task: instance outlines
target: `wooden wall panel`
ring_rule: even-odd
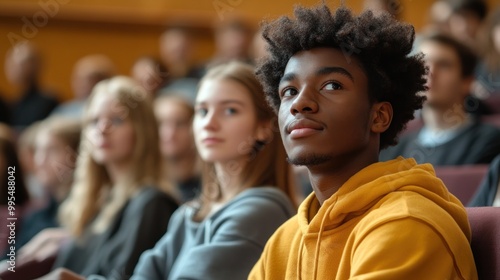
[[[71,98],[70,85],[69,81],[72,68],[77,59],[87,54],[102,53],[111,57],[117,65],[120,74],[128,74],[133,61],[138,57],[145,54],[158,55],[158,38],[165,27],[173,23],[180,22],[193,28],[196,34],[198,48],[195,54],[196,61],[200,62],[209,58],[213,50],[211,25],[234,14],[242,15],[256,24],[264,18],[274,18],[283,14],[291,14],[295,3],[301,3],[306,6],[311,6],[321,2],[317,0],[274,1],[264,0],[106,0],[0,0],[0,65],[2,70],[0,77],[0,92],[7,99],[14,100],[16,90],[6,81],[3,69],[6,51],[11,47],[12,34],[24,37],[39,46],[45,58],[45,65],[41,83],[56,90],[60,99],[65,100]],[[399,0],[404,5],[401,11],[402,19],[415,25],[417,32],[425,23],[427,9],[434,0]],[[363,0],[347,0],[342,1],[358,13],[361,9]],[[33,19],[38,20],[36,35],[32,32],[22,34],[27,21],[34,24]],[[333,7],[340,4],[341,0],[326,1]],[[498,5],[495,0],[489,0],[491,6]]]

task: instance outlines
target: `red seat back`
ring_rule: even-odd
[[[500,207],[468,207],[466,208],[472,232],[472,238],[471,245],[478,273],[479,279],[489,280],[492,279],[500,279]]]
[[[500,93],[494,93],[489,97],[483,100],[487,106],[491,109],[494,114],[500,114]]]
[[[444,183],[450,192],[454,195],[465,205],[471,200],[488,170],[488,164],[479,164],[477,165],[449,166],[436,166],[435,168],[436,174]]]
[[[500,128],[500,112],[499,114],[489,115],[482,116],[481,119],[482,122],[485,123],[489,124],[498,128]]]

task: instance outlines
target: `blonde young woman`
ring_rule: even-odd
[[[182,202],[190,201],[199,195],[201,185],[200,162],[194,141],[192,125],[194,114],[193,101],[188,98],[185,94],[173,92],[166,92],[155,99],[154,103],[155,113],[159,124],[160,146],[161,154],[165,164],[163,174],[165,178],[174,182],[177,187],[178,194]]]
[[[73,240],[59,252],[54,267],[66,268],[57,270],[44,279],[79,279],[88,278],[127,279],[132,272],[141,253],[145,250],[153,247],[160,237],[165,233],[170,216],[177,207],[177,203],[160,188],[160,158],[157,126],[151,103],[140,86],[127,77],[115,77],[97,84],[88,100],[84,115],[84,127],[73,187],[69,197],[61,207],[60,215],[62,224],[72,233]]]
[[[201,157],[207,163],[203,174],[202,194],[196,202],[187,203],[176,211],[170,222],[169,230],[153,249],[144,253],[131,279],[246,279],[250,270],[259,257],[268,238],[280,225],[295,213],[294,200],[295,187],[291,180],[292,176],[278,132],[274,126],[276,118],[273,112],[266,103],[261,86],[254,75],[253,67],[237,62],[233,62],[211,69],[201,81],[196,101],[193,127],[196,145]]]

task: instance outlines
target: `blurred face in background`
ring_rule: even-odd
[[[14,85],[23,87],[31,85],[31,83],[36,82],[36,78],[39,70],[40,58],[38,53],[34,46],[28,43],[19,43],[11,49],[7,53],[5,61],[5,73],[8,81]]]
[[[136,61],[133,66],[131,72],[131,76],[147,91],[151,98],[155,97],[157,93],[165,83],[167,79],[168,75],[167,71],[161,67],[158,63],[152,60],[147,58],[143,58]]]
[[[470,85],[462,75],[461,63],[457,53],[452,47],[437,42],[429,41],[424,41],[421,45],[420,50],[424,53],[426,65],[429,67],[429,74],[427,78],[427,85],[429,89],[425,93],[427,98],[426,105],[439,108],[447,108],[455,104],[461,104],[468,93]]]
[[[129,164],[132,158],[135,144],[135,133],[133,125],[127,108],[120,103],[114,95],[107,92],[98,92],[91,102],[88,112],[88,118],[86,126],[86,136],[91,144],[91,154],[93,159],[98,163],[104,165],[112,164],[114,165]]]
[[[494,46],[497,53],[500,54],[500,24],[498,24],[493,28],[492,32],[491,36],[492,36]]]
[[[230,27],[226,27],[216,33],[216,47],[220,56],[227,60],[238,59],[247,59],[249,52],[249,46],[251,42],[251,37],[250,33],[246,30],[242,28]]]
[[[192,55],[192,41],[187,31],[176,29],[166,30],[161,36],[160,39],[160,54],[162,59],[165,64],[189,63],[191,59]]]
[[[49,192],[53,192],[56,187],[71,181],[73,172],[75,167],[75,159],[73,155],[77,151],[72,151],[64,141],[49,131],[45,131],[41,130],[37,135],[35,142],[34,165],[35,163],[35,174],[38,180]]]
[[[112,61],[106,56],[97,54],[95,55],[89,55],[84,57],[77,61],[73,70],[71,84],[74,95],[76,99],[85,100],[90,94],[94,86],[100,81],[109,78],[115,74],[115,67]]]
[[[173,97],[161,97],[155,101],[155,114],[159,125],[160,149],[163,157],[170,160],[176,160],[186,156],[191,156],[194,149],[195,150],[192,126],[193,114],[193,108],[184,101],[179,98]]]
[[[474,13],[470,12],[459,12],[450,14],[449,23],[449,27],[452,34],[457,38],[465,42],[473,40],[476,38],[476,35],[481,25],[481,19],[477,17]]]

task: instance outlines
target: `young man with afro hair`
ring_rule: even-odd
[[[375,16],[369,10],[356,17],[344,6],[333,12],[324,4],[313,8],[296,7],[294,19],[284,17],[263,26],[263,36],[267,42],[269,54],[258,67],[257,73],[264,87],[270,103],[278,112],[279,127],[290,164],[307,166],[314,192],[306,198],[300,206],[297,214],[278,229],[268,242],[261,257],[250,274],[250,279],[478,279],[470,244],[471,233],[465,209],[436,176],[430,164],[419,165],[412,159],[399,158],[385,162],[378,162],[379,150],[396,143],[397,135],[412,117],[415,110],[421,108],[424,98],[419,93],[425,89],[426,70],[422,55],[409,56],[414,38],[413,26],[398,21],[386,14]]]

